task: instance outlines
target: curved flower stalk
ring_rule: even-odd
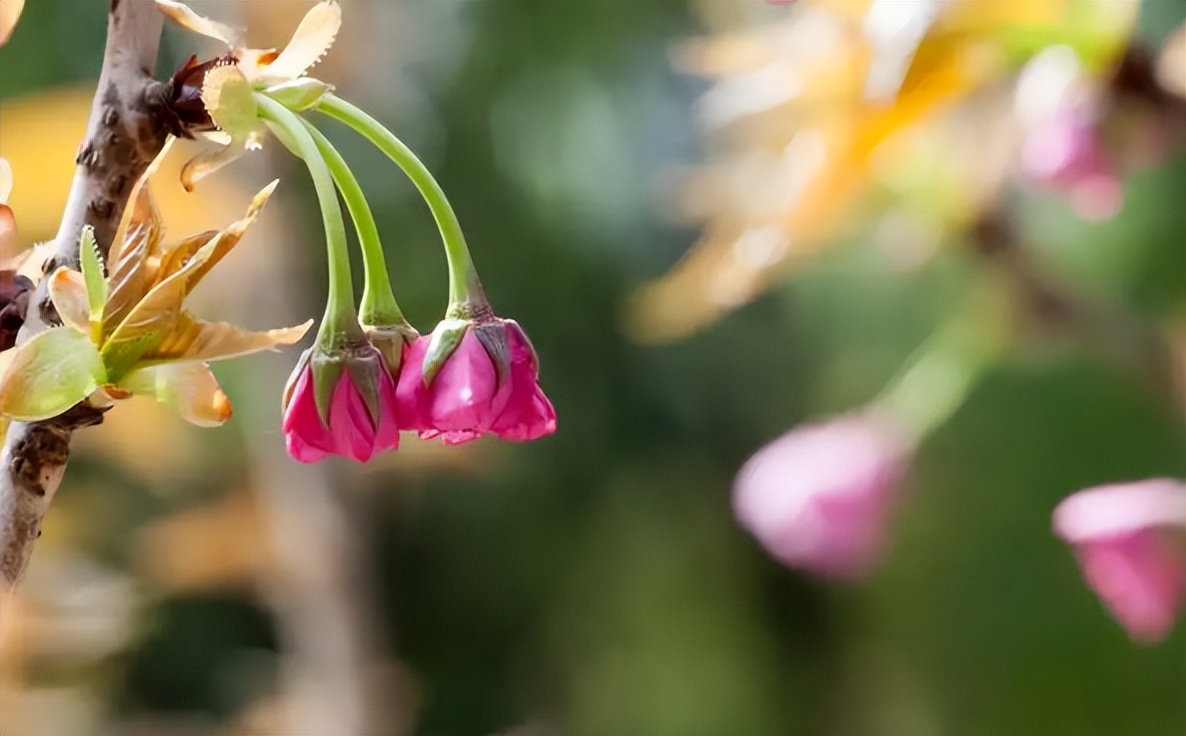
[[[527,335],[515,321],[498,318],[485,293],[455,211],[435,178],[419,158],[395,135],[367,113],[329,92],[317,101],[316,109],[350,126],[377,147],[408,175],[430,208],[441,233],[449,271],[449,304],[444,318],[430,336],[420,338],[412,344],[399,378],[398,398],[405,415],[405,427],[418,430],[424,440],[441,436],[446,444],[460,444],[488,434],[511,440],[534,440],[556,432],[556,414],[538,382],[539,361]]]
[[[395,380],[382,352],[369,342],[355,310],[344,222],[335,191],[335,180],[312,134],[296,115],[280,103],[261,94],[255,98],[261,117],[283,144],[306,163],[314,183],[324,223],[330,271],[327,305],[314,347],[305,354],[290,378],[283,402],[285,443],[291,456],[302,462],[314,462],[330,454],[347,456],[364,463],[376,452],[398,446],[398,428],[395,403]],[[381,276],[391,306],[395,304],[381,259],[378,265],[368,261],[368,288],[374,294],[372,280]],[[350,188],[351,196],[360,194]],[[355,210],[356,218],[364,214]]]
[[[1154,479],[1145,481],[1095,487],[1080,491],[1065,499],[1053,511],[1053,526],[1056,534],[1073,547],[1085,580],[1115,618],[1136,642],[1155,643],[1165,638],[1172,629],[1186,594],[1186,483],[1172,479]]]
[[[135,395],[148,395],[177,409],[185,419],[201,426],[215,426],[228,420],[232,407],[206,364],[296,343],[312,323],[260,333],[245,330],[230,324],[203,322],[184,309],[184,299],[210,270],[239,242],[275,188],[275,181],[255,196],[244,218],[219,231],[210,231],[165,246],[161,221],[146,188],[151,168],[139,182],[113,244],[107,279],[91,231],[85,228],[80,243],[81,272],[60,268],[49,276],[49,293],[64,325],[41,332],[16,349],[2,353],[4,365],[0,385],[0,414],[19,421],[36,421],[53,417],[88,398],[98,406]]]
[[[341,9],[335,2],[322,2],[309,11],[287,48],[280,52],[242,48],[234,31],[171,0],[157,0],[164,14],[193,31],[224,41],[230,49],[221,64],[191,62],[179,73],[187,100],[200,79],[200,99],[209,118],[231,145],[207,158],[190,161],[182,175],[186,186],[260,141],[267,130],[306,163],[313,177],[325,224],[330,266],[329,299],[317,343],[293,373],[284,403],[285,431],[290,454],[306,463],[334,453],[361,460],[399,441],[389,437],[388,425],[417,431],[425,438],[441,436],[451,445],[489,434],[512,440],[535,439],[555,431],[555,411],[538,385],[538,361],[528,339],[515,322],[497,318],[484,293],[456,215],[436,180],[414,153],[378,121],[332,93],[330,85],[301,75],[329,49],[340,24]],[[421,337],[401,313],[392,291],[375,222],[357,180],[327,138],[296,113],[314,108],[349,125],[379,148],[409,176],[429,206],[441,232],[449,267],[449,305],[445,318],[430,337]],[[346,203],[361,243],[366,285],[358,311],[353,306],[342,216],[334,191],[335,186]],[[375,377],[374,350],[385,368],[383,377]]]

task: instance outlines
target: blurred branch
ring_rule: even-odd
[[[168,133],[164,112],[168,86],[152,78],[164,20],[151,0],[109,0],[107,39],[101,71],[85,138],[76,160],[77,165],[62,221],[41,271],[50,273],[59,266],[77,266],[78,238],[84,225],[92,225],[104,256],[109,249],[133,185],[164,146]],[[0,463],[0,577],[8,586],[15,585],[25,570],[44,517],[62,479],[68,457],[70,435],[75,429],[102,421],[102,411],[83,403],[61,416],[40,423],[12,423],[7,430]],[[48,279],[44,279],[29,301],[18,343],[59,322],[47,292]]]
[[[1136,316],[1115,305],[1094,301],[1050,277],[1025,249],[1015,224],[1009,216],[998,210],[983,214],[972,231],[974,248],[997,267],[1011,288],[1029,328],[1042,332],[1063,332],[1088,346],[1110,364],[1139,379],[1161,396],[1173,398],[1174,406],[1178,405],[1173,368],[1173,348],[1160,332],[1151,329]]]

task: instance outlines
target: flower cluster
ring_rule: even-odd
[[[528,337],[515,321],[498,318],[485,295],[455,213],[427,167],[389,130],[364,112],[333,94],[332,86],[305,74],[331,47],[341,24],[341,6],[329,0],[313,5],[283,51],[244,48],[234,30],[199,15],[175,0],[156,0],[165,16],[193,31],[227,44],[227,53],[207,63],[191,59],[173,78],[173,95],[188,116],[209,123],[221,147],[187,163],[181,180],[188,189],[215,169],[261,143],[269,132],[306,164],[313,179],[324,221],[330,268],[328,301],[316,342],[302,356],[283,394],[283,426],[289,455],[305,463],[338,454],[364,463],[379,452],[398,447],[400,431],[411,431],[426,439],[440,437],[447,444],[460,444],[485,435],[516,441],[533,440],[555,432],[556,414],[538,382],[539,362]],[[311,110],[336,118],[366,138],[408,175],[427,202],[441,232],[450,275],[449,302],[444,319],[424,337],[405,320],[394,296],[377,227],[363,193],[348,165],[323,134],[299,113]],[[339,192],[353,222],[361,246],[365,286],[359,306],[355,307]]]

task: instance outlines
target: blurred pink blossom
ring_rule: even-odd
[[[747,461],[735,479],[733,508],[741,525],[754,535],[773,557],[786,564],[826,578],[855,579],[869,575],[882,554],[887,523],[898,499],[901,483],[911,452],[903,436],[884,416],[868,414],[844,416],[826,423],[796,428],[765,446]]]
[[[1186,525],[1186,484],[1172,479],[1154,479],[1140,482],[1102,486],[1081,491],[1063,500],[1054,511],[1053,524],[1056,534],[1073,546],[1087,584],[1097,593],[1105,605],[1134,640],[1145,643],[1163,640],[1172,629],[1186,590],[1186,559],[1182,550],[1183,530]]]
[[[1078,215],[1087,220],[1106,220],[1116,215],[1122,206],[1124,197],[1123,184],[1115,167],[1104,150],[1097,121],[1084,119],[1073,110],[1065,110],[1032,128],[1025,137],[1021,154],[1023,170],[1037,183],[1064,192]]]

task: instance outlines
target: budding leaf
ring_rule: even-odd
[[[105,279],[102,258],[91,226],[85,226],[81,232],[79,254],[81,271],[84,281],[88,302],[89,322],[95,326],[101,322],[104,305],[107,299],[108,287]]]
[[[41,332],[15,350],[0,382],[0,413],[19,421],[37,421],[57,416],[84,399],[107,382],[106,372],[99,352],[86,334],[67,327],[60,327]]]
[[[83,275],[76,271],[61,266],[49,278],[48,289],[50,297],[59,316],[65,325],[84,334],[90,334],[91,325],[89,321],[88,304],[88,295]]]

